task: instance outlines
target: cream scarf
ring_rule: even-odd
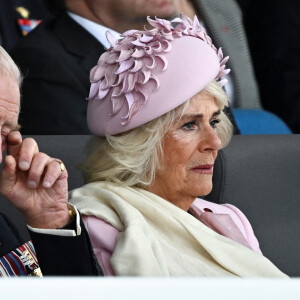
[[[188,213],[156,195],[141,189],[135,188],[122,187],[106,182],[97,182],[88,184],[70,193],[70,202],[75,205],[84,215],[93,215],[108,222],[120,231],[116,247],[111,258],[111,263],[116,275],[123,276],[205,276],[210,277],[223,276],[256,277],[287,277],[266,258],[254,252],[246,247],[219,234],[210,229]]]

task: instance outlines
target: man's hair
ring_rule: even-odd
[[[17,66],[9,55],[4,49],[4,48],[0,46],[0,74],[4,76],[6,76],[15,81],[19,86],[20,87],[22,80],[21,72]]]
[[[145,187],[150,185],[155,178],[155,174],[161,164],[161,159],[163,159],[163,137],[182,116],[189,106],[191,99],[175,109],[154,120],[129,131],[114,136],[108,135],[105,137],[93,137],[87,148],[87,159],[79,166],[83,171],[86,182],[104,181],[108,181],[128,186]],[[232,124],[222,110],[223,110],[225,105],[228,105],[228,100],[226,95],[222,88],[214,81],[207,86],[204,90],[215,98],[217,106],[220,108],[221,112],[220,118],[221,122],[217,124],[216,131],[222,143],[223,148],[230,141],[232,134]]]

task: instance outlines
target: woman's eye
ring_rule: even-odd
[[[188,130],[195,130],[197,127],[197,123],[193,121],[191,122],[185,123],[182,127],[183,129]]]
[[[216,128],[218,123],[220,123],[220,119],[214,119],[216,120],[212,120],[210,123],[210,124],[212,128]]]

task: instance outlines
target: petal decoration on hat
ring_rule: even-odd
[[[158,72],[159,73],[167,69],[168,65],[168,62],[165,56],[163,55],[157,55],[156,58],[157,64],[157,68],[156,68]],[[155,73],[157,74],[157,72],[152,72]],[[156,71],[155,69],[154,71]],[[162,67],[159,67],[160,66]]]
[[[148,101],[149,91],[148,86],[141,84],[137,84],[136,87],[136,91],[143,96],[143,103],[146,103],[147,99]]]
[[[131,42],[131,43],[136,46],[144,47],[147,45],[139,40],[141,39],[137,39]]]
[[[133,72],[137,72],[142,69],[143,65],[143,64],[142,60],[135,60],[133,68],[128,71]]]
[[[126,116],[120,118],[126,120],[121,123],[124,125],[126,125],[129,121],[131,117],[132,114],[137,111],[139,104],[139,102],[135,101],[134,97],[133,97],[132,93],[125,93],[126,101],[127,99],[128,108],[128,112]]]
[[[120,51],[120,54],[116,61],[117,62],[123,62],[121,61],[127,60],[132,56],[133,50],[129,49],[131,50],[128,50],[124,49]]]
[[[118,41],[110,32],[105,33],[111,46],[100,58],[96,66],[91,70],[90,75],[91,87],[88,99],[102,99],[107,102],[105,98],[108,94],[112,103],[112,114],[119,112],[126,102],[128,110],[126,116],[121,117],[124,121],[121,124],[127,124],[132,117],[147,100],[150,93],[159,88],[160,83],[157,75],[168,68],[168,61],[165,54],[172,51],[172,41],[183,36],[191,36],[200,39],[213,49],[218,57],[220,64],[220,68],[218,74],[215,79],[223,86],[226,82],[226,78],[220,81],[219,78],[229,73],[231,69],[226,69],[226,64],[229,57],[223,58],[223,53],[221,48],[217,49],[213,44],[204,27],[203,28],[195,15],[193,20],[186,16],[182,15],[170,21],[157,18],[153,19],[147,17],[148,22],[153,28],[142,31],[135,30],[131,30],[124,32]]]
[[[138,73],[136,72],[134,73],[129,73],[128,76],[128,85],[127,92],[131,92],[133,91],[137,81],[138,77]]]
[[[153,48],[148,46],[147,46],[144,48],[147,55],[152,55],[153,53]]]
[[[146,68],[150,69],[151,70],[155,68],[157,64],[156,61],[155,56],[150,56],[151,62],[150,64],[145,64]]]
[[[229,56],[227,56],[221,61],[220,66],[221,66],[225,65],[229,59]]]
[[[124,72],[125,71],[126,71],[133,66],[134,62],[134,58],[131,57],[130,59],[120,62],[120,66],[116,72],[115,74],[119,74]]]
[[[222,80],[217,83],[221,86],[223,86],[229,81],[226,79],[222,79]]]
[[[144,81],[141,83],[143,84],[147,83],[150,78],[151,74],[151,72],[147,70],[143,70],[142,73],[144,76]]]
[[[97,82],[92,82],[90,89],[89,95],[88,99],[95,98],[97,95],[99,90],[99,86],[101,82],[102,81],[95,81]]]
[[[104,97],[108,94],[109,90],[110,89],[100,89],[99,87],[98,98],[99,99],[101,99],[106,98]]]
[[[217,77],[221,77],[224,71],[225,67],[225,65],[222,65],[219,70],[219,74],[218,72]]]
[[[132,94],[133,93],[125,93],[125,95],[129,109],[129,111],[132,105],[133,105],[135,101],[134,102],[134,98]]]
[[[217,53],[220,61],[223,59],[223,52],[221,47],[219,48]]]
[[[136,58],[140,58],[144,56],[146,52],[145,51],[144,49],[140,49],[136,48],[133,53],[132,56],[132,57]]]
[[[124,96],[118,97],[114,97],[113,95],[111,99],[112,103],[112,115],[114,115],[118,113],[122,108],[124,104],[125,101]]]
[[[94,66],[90,72],[90,81],[91,83],[99,81],[104,76],[105,72],[104,68],[102,68],[97,65],[95,67]]]
[[[112,47],[114,47],[115,46],[117,42],[117,38],[113,35],[111,31],[107,30],[109,31],[106,31],[106,36],[107,40]]]
[[[139,40],[144,43],[148,43],[153,40],[153,36],[148,35],[144,34],[143,34],[141,39]]]
[[[117,53],[113,53],[107,58],[106,63],[111,64],[115,64],[119,56],[119,54]]]

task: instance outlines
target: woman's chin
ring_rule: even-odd
[[[199,197],[202,197],[208,195],[212,190],[212,183],[209,184],[208,182],[206,185],[201,186],[201,188],[199,187],[200,188],[196,190],[198,190],[196,194],[198,198]]]

